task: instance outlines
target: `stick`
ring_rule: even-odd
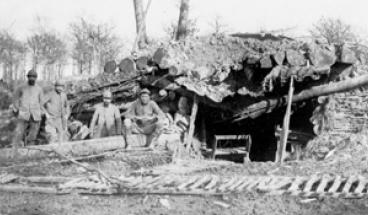
[[[288,96],[286,113],[285,114],[283,124],[283,129],[282,131],[280,140],[280,144],[277,150],[278,152],[278,156],[275,156],[279,159],[277,161],[281,163],[282,164],[284,160],[286,151],[286,148],[289,131],[289,127],[291,111],[291,107],[293,94],[294,90],[293,83],[294,77],[293,79],[293,75],[290,80],[290,84]]]
[[[216,195],[220,195],[218,196],[229,194],[225,192],[207,191],[199,191],[201,190],[195,191],[196,190],[190,191],[186,191],[168,190],[154,190],[150,191],[128,190],[126,191],[122,190],[117,193],[119,194],[138,195],[143,195],[141,194],[150,195],[193,195],[197,196]]]
[[[188,152],[191,147],[193,140],[194,131],[195,127],[195,121],[198,109],[198,96],[196,95],[194,95],[193,104],[190,119],[190,123],[188,137],[186,143],[186,149]]]
[[[55,153],[59,156],[63,158],[68,160],[73,163],[84,168],[89,171],[94,172],[95,172],[104,178],[111,183],[113,183],[113,182],[110,178],[109,176],[108,176],[103,172],[102,171],[92,167],[90,167],[79,162],[62,154],[56,150],[54,148],[53,152]]]

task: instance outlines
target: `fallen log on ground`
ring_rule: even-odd
[[[70,192],[63,191],[61,192],[56,189],[57,188],[51,187],[45,187],[37,186],[39,187],[33,186],[22,185],[14,184],[9,184],[5,185],[0,185],[0,192],[6,192],[25,193],[35,193],[54,194],[66,194]]]
[[[113,137],[103,138],[89,140],[85,140],[70,142],[65,142],[60,144],[56,143],[45,145],[30,146],[23,148],[18,148],[18,153],[17,160],[38,159],[55,157],[55,150],[61,154],[67,156],[77,157],[80,156],[86,156],[100,154],[104,152],[122,149],[125,147],[125,142],[123,136],[117,136]],[[6,161],[13,160],[13,150],[10,148],[0,149],[0,161]]]
[[[308,89],[302,91],[292,97],[292,102],[297,102],[309,99],[320,96],[323,96],[336,93],[343,92],[355,89],[363,86],[368,84],[368,75],[364,75],[355,78],[333,83],[312,87]],[[269,113],[276,108],[283,106],[286,104],[287,95],[279,98],[271,99],[264,100],[257,103],[253,104],[242,110],[234,115],[235,121],[239,121],[248,118],[248,117],[255,118],[265,113]]]

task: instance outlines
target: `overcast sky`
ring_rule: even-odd
[[[262,29],[269,30],[293,28],[292,35],[302,35],[307,34],[309,28],[322,16],[340,18],[347,23],[352,24],[359,32],[368,33],[368,5],[365,0],[247,0],[191,0],[190,17],[197,19],[202,34],[210,31],[211,22],[216,16],[220,16],[231,32],[256,32]],[[0,28],[9,29],[21,39],[25,38],[35,26],[35,17],[39,16],[46,21],[46,25],[62,33],[67,32],[69,23],[79,17],[84,17],[97,22],[108,22],[116,26],[116,32],[120,37],[132,40],[135,34],[135,25],[133,0],[0,0]],[[178,19],[179,7],[179,0],[153,0],[147,18],[147,28],[149,36],[164,36],[163,27]]]

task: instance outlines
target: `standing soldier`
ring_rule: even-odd
[[[50,137],[49,142],[59,142],[59,143],[63,141],[65,137],[67,129],[67,121],[70,111],[68,103],[66,94],[63,92],[64,88],[64,83],[61,81],[55,81],[55,89],[49,93],[46,97],[44,104],[46,108],[46,126],[45,128]]]
[[[111,104],[112,98],[112,93],[109,91],[105,91],[103,94],[103,104],[97,105],[96,109],[93,116],[90,126],[90,136],[93,138],[97,138],[117,135],[121,135],[122,129],[122,124],[120,116],[120,112],[118,108],[113,104]],[[95,130],[96,121],[97,123],[97,127]]]
[[[27,75],[28,79],[28,83],[24,85],[19,87],[15,92],[13,103],[13,110],[16,116],[17,116],[17,120],[14,137],[12,141],[15,156],[17,153],[17,148],[21,145],[30,145],[35,144],[40,125],[41,115],[46,112],[42,105],[43,97],[43,91],[41,87],[36,84],[37,74],[34,70],[30,70]],[[25,133],[28,126],[28,133],[25,135]],[[25,137],[25,141],[23,143],[22,139]]]

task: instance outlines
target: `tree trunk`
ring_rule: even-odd
[[[297,102],[309,99],[320,96],[323,96],[336,93],[348,91],[364,86],[368,84],[368,75],[364,75],[362,76],[347,80],[313,87],[302,91],[292,97],[292,102]],[[253,104],[234,115],[236,117],[235,121],[239,121],[245,119],[249,117],[254,118],[258,117],[265,113],[268,113],[278,107],[284,106],[286,103],[287,95],[279,98],[271,99],[264,100],[257,103]]]
[[[133,0],[134,4],[135,13],[136,25],[136,31],[137,35],[140,35],[140,38],[138,38],[138,47],[141,49],[147,44],[148,40],[147,34],[146,31],[146,27],[144,17],[143,4],[143,0]]]
[[[180,12],[176,36],[176,40],[178,40],[186,37],[188,32],[187,33],[188,24],[189,6],[189,0],[181,0]]]

